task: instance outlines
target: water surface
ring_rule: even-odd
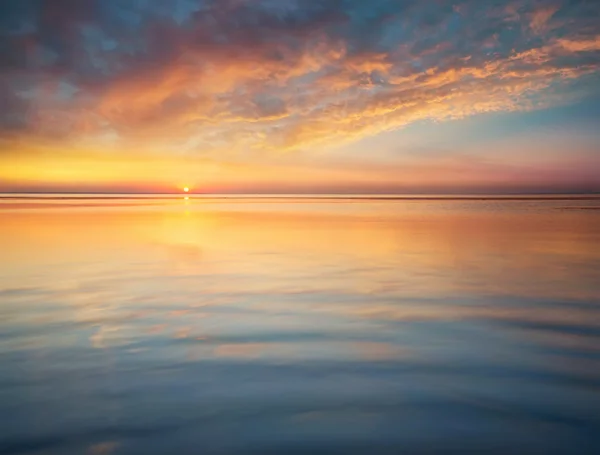
[[[0,200],[0,454],[110,454],[467,453],[598,453],[600,442],[600,203],[597,198],[447,198],[279,199],[249,198],[15,197]]]

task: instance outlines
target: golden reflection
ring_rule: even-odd
[[[354,348],[360,356],[368,360],[378,361],[409,357],[411,354],[410,350],[389,343],[373,342],[361,342],[355,344]]]
[[[95,444],[89,447],[88,452],[89,455],[108,455],[114,452],[120,445],[120,443],[113,441],[106,442]]]
[[[153,204],[93,203],[55,208],[15,209],[4,203],[0,212],[0,288],[30,302],[39,293],[40,302],[60,301],[66,309],[60,316],[94,328],[89,342],[98,349],[121,343],[134,333],[190,340],[230,331],[313,330],[322,325],[333,329],[345,319],[366,328],[383,321],[470,320],[482,319],[524,324],[569,324],[579,327],[592,326],[600,293],[595,276],[599,236],[597,212],[542,210],[533,211],[467,210],[438,203],[310,202],[228,201],[186,200],[183,212],[180,199]],[[231,342],[218,346],[213,355],[226,357],[253,357],[267,353],[275,355],[282,346]],[[406,355],[382,342],[356,348],[355,355],[386,358]],[[540,310],[536,299],[545,299],[552,303]],[[281,352],[290,357],[298,345]],[[213,354],[202,350],[197,359]],[[508,304],[517,297],[521,306]]]

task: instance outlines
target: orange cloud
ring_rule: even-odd
[[[0,118],[4,153],[0,167],[0,178],[10,182],[42,180],[52,183],[95,181],[102,184],[130,179],[136,184],[161,186],[194,172],[210,180],[202,169],[219,164],[221,184],[287,180],[267,176],[281,153],[296,155],[336,147],[425,120],[444,121],[490,112],[528,111],[585,96],[592,88],[570,90],[572,84],[599,72],[600,35],[584,16],[558,20],[569,12],[564,2],[543,3],[535,8],[518,0],[487,9],[474,2],[447,9],[426,2],[409,5],[375,3],[368,14],[325,4],[283,7],[260,2],[209,2],[211,8],[191,10],[184,26],[170,16],[148,20],[140,10],[140,28],[129,25],[110,37],[111,28],[89,16],[83,7],[69,13],[62,4],[53,14],[45,7],[44,26],[68,31],[68,39],[58,30],[56,40],[45,43],[42,34],[10,41],[16,62],[26,41],[34,50],[26,54],[32,61],[0,74],[3,100],[8,113]],[[77,35],[81,23],[92,24],[86,35]],[[362,180],[346,169],[344,179]],[[43,50],[58,57],[42,59]],[[320,174],[313,169],[304,178]],[[513,30],[502,35],[502,28]]]

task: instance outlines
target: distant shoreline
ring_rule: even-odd
[[[446,200],[464,200],[468,201],[481,200],[497,200],[502,201],[513,200],[517,201],[538,200],[600,200],[600,194],[596,193],[584,194],[549,194],[497,195],[385,195],[371,194],[365,195],[325,194],[321,195],[315,194],[183,194],[175,193],[161,194],[133,193],[129,194],[107,193],[0,193],[0,200],[115,200],[178,199],[183,198],[208,200],[213,199],[220,200],[224,199],[265,200],[379,200],[383,201],[404,200],[429,200],[433,201]]]

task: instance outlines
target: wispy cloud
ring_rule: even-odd
[[[600,3],[571,0],[453,1],[330,0],[190,0],[137,2],[88,0],[23,1],[2,3],[1,10],[0,134],[10,145],[24,141],[74,147],[108,147],[164,154],[176,152],[219,159],[241,153],[261,154],[341,144],[403,127],[424,119],[440,121],[467,117],[484,112],[522,111],[551,106],[598,91],[600,60]]]

